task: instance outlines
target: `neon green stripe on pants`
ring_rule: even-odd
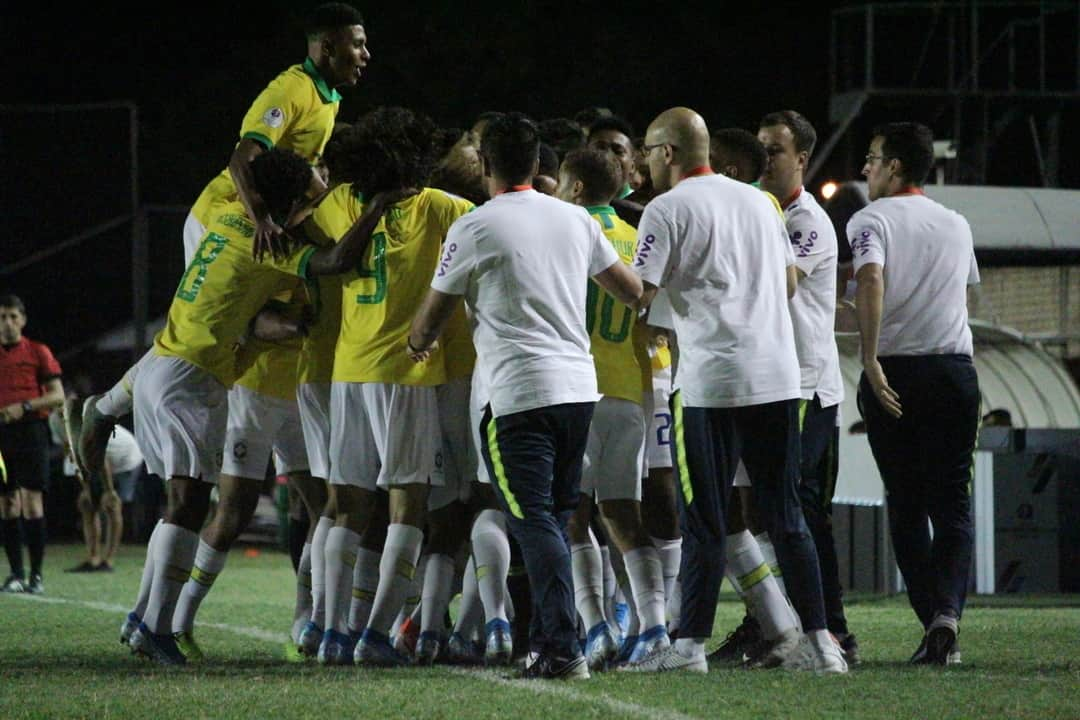
[[[680,483],[683,493],[686,506],[692,505],[694,495],[689,472],[684,435],[683,409],[681,399],[681,392],[677,391],[672,395],[673,405],[675,444],[675,449]]]
[[[523,513],[510,489],[509,484],[502,461],[497,439],[497,431],[495,419],[493,416],[488,423],[487,434],[488,448],[497,483],[513,516],[519,519],[524,519]]]

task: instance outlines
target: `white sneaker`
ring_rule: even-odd
[[[638,662],[619,666],[616,670],[624,672],[663,672],[681,670],[703,674],[708,672],[708,664],[703,651],[688,657],[680,653],[673,645],[654,651]]]
[[[784,669],[793,671],[812,672],[816,674],[844,674],[848,672],[848,667],[839,648],[826,631],[818,631],[810,635],[803,635],[800,639],[798,647],[789,655],[782,665]]]

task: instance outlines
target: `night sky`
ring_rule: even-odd
[[[641,131],[658,112],[677,104],[698,109],[712,129],[736,125],[752,130],[766,111],[795,108],[816,124],[820,144],[832,133],[828,120],[829,9],[861,3],[531,3],[509,2],[421,3],[356,3],[364,13],[373,58],[359,87],[346,92],[339,117],[346,121],[380,104],[405,105],[428,114],[446,127],[466,127],[484,110],[520,110],[538,118],[568,116],[588,105],[603,105],[625,116]],[[7,105],[131,101],[137,103],[140,202],[174,208],[151,215],[151,318],[164,311],[180,274],[182,217],[204,184],[227,163],[243,114],[256,95],[281,69],[304,60],[306,47],[297,18],[316,3],[242,2],[212,5],[156,4],[134,14],[84,4],[62,12],[39,3],[6,7],[0,29],[6,64],[3,102]],[[9,229],[0,258],[1,267],[129,211],[127,111],[61,112],[6,112],[0,113],[0,162],[4,167],[0,201]],[[121,226],[22,272],[0,276],[0,290],[20,293],[31,308],[27,334],[68,352],[131,317],[130,228]],[[868,107],[815,180],[857,178],[871,125],[885,119],[916,119],[949,133],[952,111],[940,97],[900,105]],[[879,63],[907,84],[931,77],[940,42],[925,43],[927,22],[898,22],[880,39]],[[1029,136],[1006,137],[989,167],[989,184],[1039,184]],[[1062,185],[1080,187],[1075,166],[1063,160]]]

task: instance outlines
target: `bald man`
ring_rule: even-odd
[[[828,673],[846,673],[847,664],[827,633],[816,549],[800,509],[798,496],[799,464],[798,404],[800,396],[800,372],[787,300],[795,290],[794,258],[782,220],[765,194],[744,183],[713,173],[709,166],[710,137],[704,120],[689,108],[672,108],[660,114],[647,129],[644,150],[654,185],[662,194],[648,204],[641,220],[635,266],[646,286],[642,302],[648,304],[661,286],[666,289],[680,351],[671,400],[675,431],[673,457],[679,483],[683,544],[680,637],[671,648],[627,669],[646,671],[682,670],[708,672],[703,643],[710,636],[725,562],[725,523],[729,493],[740,456],[754,479],[753,491],[762,519],[775,544],[788,589],[806,633],[784,660],[785,667]]]

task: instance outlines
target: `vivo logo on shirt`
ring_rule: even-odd
[[[859,237],[852,240],[851,245],[853,252],[858,252],[860,256],[864,256],[869,252],[870,238],[871,234],[869,230],[865,230],[860,233]]]
[[[455,243],[452,242],[447,246],[447,250],[440,263],[437,275],[440,277],[444,276],[451,260],[458,247]]]
[[[816,231],[811,231],[808,236],[804,241],[802,231],[797,231],[790,235],[791,244],[797,249],[797,256],[801,258],[808,256],[815,245],[818,235]]]
[[[654,246],[656,240],[655,235],[649,234],[644,239],[639,249],[635,263],[635,267],[643,267],[650,253]]]

